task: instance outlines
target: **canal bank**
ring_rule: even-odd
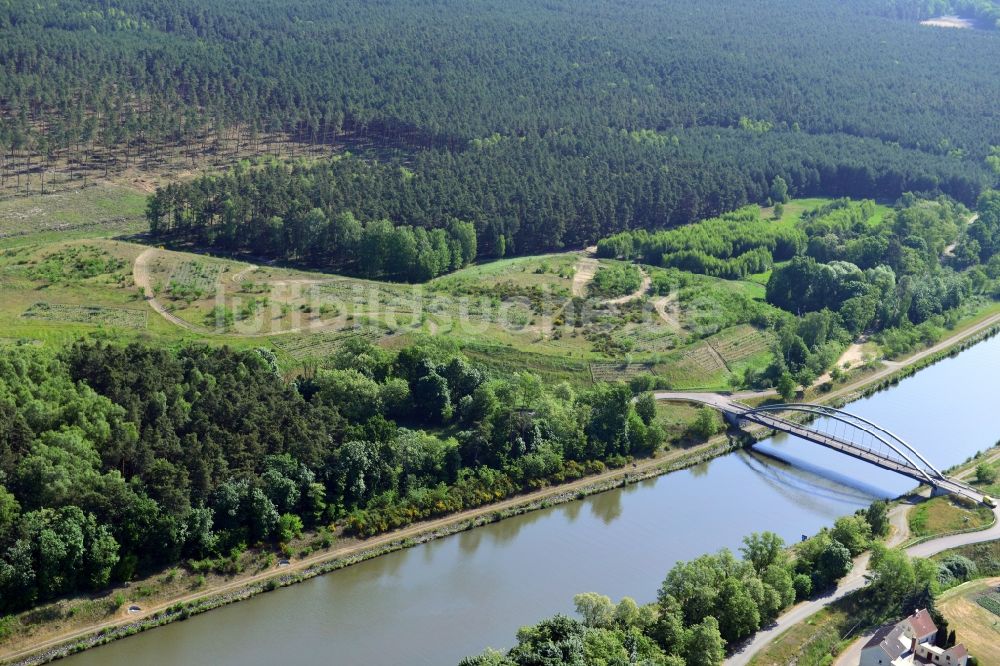
[[[608,486],[558,488],[525,508],[521,497],[508,507],[491,507],[471,523],[452,517],[419,528],[430,534],[409,533],[385,543],[386,550],[438,539],[411,550],[383,556],[298,587],[295,592],[280,591],[151,633],[71,658],[78,663],[126,663],[121,659],[149,663],[227,663],[218,646],[234,651],[233,663],[270,663],[280,658],[289,663],[312,663],[302,646],[317,645],[309,636],[323,636],[322,646],[343,656],[334,663],[445,663],[489,644],[508,645],[518,624],[568,608],[573,593],[591,589],[615,595],[629,594],[647,601],[670,564],[723,546],[734,547],[747,531],[792,525],[786,539],[813,531],[879,496],[893,496],[909,489],[893,487],[891,481],[837,466],[839,461],[817,459],[815,452],[778,439],[764,443],[791,458],[809,452],[798,464],[784,465],[745,453],[727,456],[666,477],[576,501],[578,494],[606,490]],[[270,588],[271,571],[257,581],[225,591],[201,607],[179,609],[144,621],[161,623]],[[643,462],[641,468],[621,470],[600,483],[620,485],[623,477],[661,473],[660,466],[688,466],[697,459],[678,459]],[[294,573],[279,574],[289,582],[347,564],[346,560],[324,566],[318,561]],[[440,536],[531,509],[539,511],[446,538]],[[960,395],[967,369],[943,382],[934,372],[933,382],[952,385],[948,395]],[[945,448],[937,462],[947,467],[973,454]],[[998,368],[997,356],[976,360],[971,366]],[[163,646],[172,646],[173,659],[156,660]],[[115,631],[135,632],[142,626],[132,621]],[[291,655],[271,652],[269,645],[291,649]],[[884,422],[905,434],[910,430],[884,418]],[[563,508],[543,508],[550,503],[570,500]],[[933,414],[931,403],[918,410],[924,416]],[[332,598],[316,597],[316,589],[327,590]],[[971,351],[998,347],[995,340]],[[483,555],[483,547],[495,555],[499,563]],[[627,573],[607,574],[614,567],[628,569]],[[383,549],[355,555],[373,557]],[[724,453],[726,444],[706,455]],[[428,570],[419,566],[420,558],[430,563]],[[782,504],[794,505],[794,510],[782,510]],[[539,566],[538,575],[524,575]],[[393,651],[408,646],[406,655]],[[457,631],[469,641],[456,640]],[[926,375],[922,372],[903,387]],[[177,652],[184,645],[193,652]]]

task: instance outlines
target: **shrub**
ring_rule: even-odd
[[[977,483],[988,485],[994,483],[997,479],[997,470],[987,463],[981,463],[976,468]]]
[[[978,566],[970,559],[961,555],[955,554],[951,554],[944,558],[938,563],[939,569],[938,576],[941,583],[946,585],[954,583],[960,583],[975,578],[978,574]]]
[[[799,601],[809,598],[812,593],[812,580],[808,575],[800,573],[795,575],[793,580],[796,596],[796,600]]]
[[[722,428],[719,417],[716,411],[710,407],[705,406],[700,409],[696,418],[689,428],[689,433],[691,437],[700,440],[707,440],[719,432]]]
[[[17,619],[13,616],[7,616],[0,618],[0,641],[2,641],[9,637],[13,633]]]

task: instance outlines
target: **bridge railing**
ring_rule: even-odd
[[[902,449],[913,451],[911,447],[902,440],[884,429],[849,413],[813,405],[794,403],[777,405],[770,405],[758,408],[749,408],[741,417],[746,418],[759,414],[771,414],[777,412],[791,411],[829,418],[845,424],[859,432],[863,432],[873,437],[899,457],[895,462],[910,469],[932,485],[934,478],[946,478],[932,466],[922,467]],[[828,433],[778,417],[772,417],[774,419],[804,430],[808,432],[820,434],[829,437]],[[882,457],[881,452],[875,452],[857,442],[844,440],[846,444],[870,451]],[[923,457],[918,454],[919,460],[924,461]],[[891,459],[888,455],[883,458]]]

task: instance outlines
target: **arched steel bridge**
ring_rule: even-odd
[[[754,423],[769,429],[786,433],[880,467],[903,475],[930,486],[937,492],[959,496],[983,504],[987,496],[969,485],[946,476],[903,439],[877,424],[845,411],[822,405],[803,403],[773,404],[755,408],[724,395],[707,393],[682,393],[665,392],[656,394],[656,399],[702,403],[718,409],[734,424]],[[821,426],[800,423],[783,416],[789,412],[827,419]]]

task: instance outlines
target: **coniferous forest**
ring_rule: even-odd
[[[620,230],[671,226],[767,199],[773,178],[782,176],[793,195],[828,194],[893,200],[905,191],[945,193],[970,206],[993,178],[1000,131],[994,115],[1000,84],[992,73],[1000,48],[993,30],[941,31],[920,26],[916,19],[945,10],[966,11],[987,19],[994,4],[905,0],[829,2],[693,2],[629,1],[627,13],[606,0],[546,3],[508,2],[461,11],[458,0],[427,2],[149,2],[76,0],[58,5],[15,3],[0,9],[0,171],[5,185],[31,190],[56,163],[83,178],[139,165],[154,169],[169,151],[217,157],[294,156],[297,144],[329,145],[337,160],[203,178],[160,194],[151,216],[159,234],[246,250],[267,236],[276,256],[301,259],[303,219],[315,208],[331,219],[350,211],[362,224],[387,219],[393,226],[446,229],[457,219],[475,225],[480,257],[580,246]],[[373,149],[352,157],[340,152],[346,137]]]

